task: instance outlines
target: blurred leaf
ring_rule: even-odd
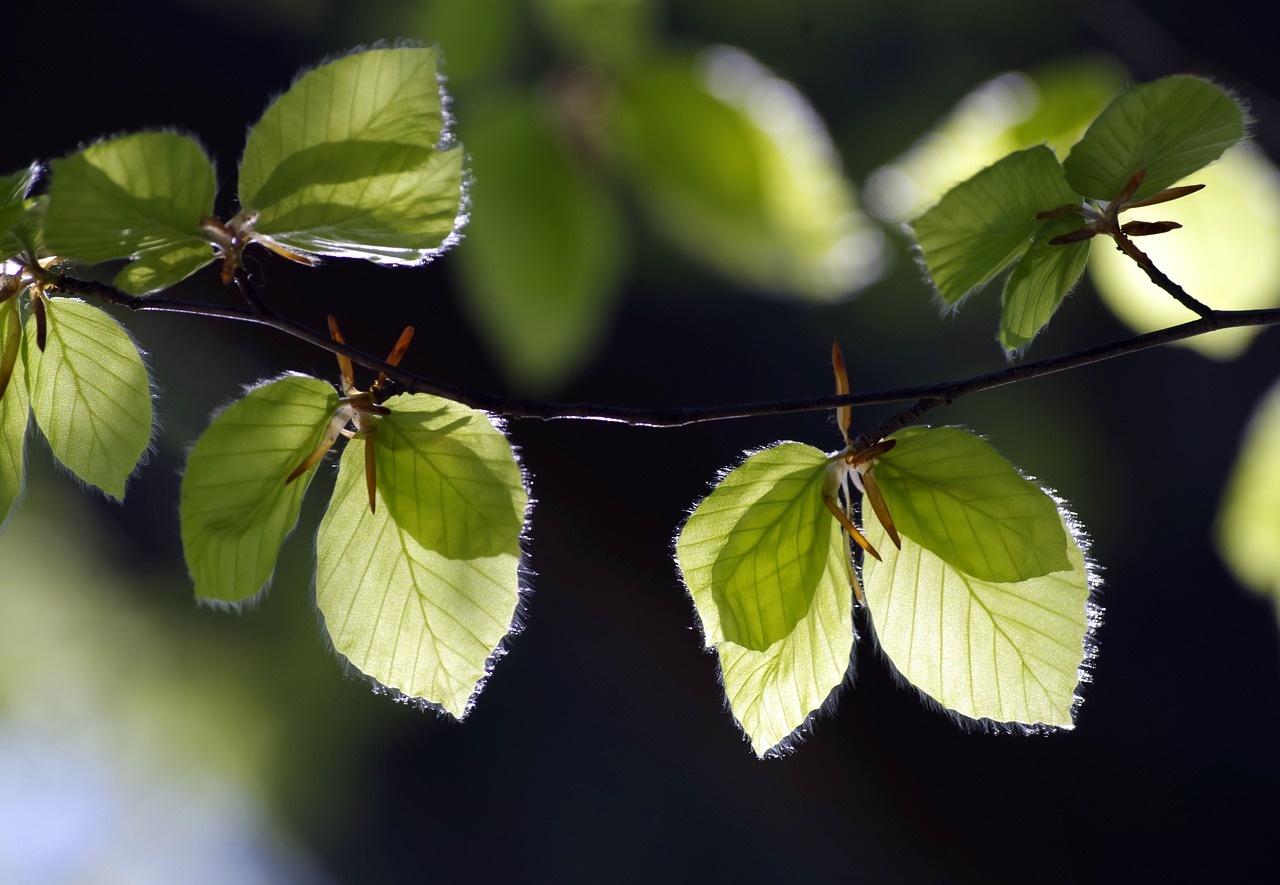
[[[698,610],[709,645],[724,640],[760,652],[787,636],[808,612],[826,566],[828,525],[833,519],[821,498],[827,473],[827,457],[816,448],[789,442],[756,452],[727,474],[693,512],[680,533],[676,551],[683,575],[696,602],[709,594],[715,611]]]
[[[214,251],[201,227],[201,219],[212,211],[215,192],[214,168],[201,147],[191,139],[172,132],[142,132],[102,141],[64,159],[54,161],[44,233],[46,247],[60,257],[92,263],[122,258],[135,259],[114,279],[117,286],[133,294],[147,294],[173,285],[214,260]]]
[[[721,47],[705,54],[700,69],[674,61],[629,70],[619,84],[610,131],[635,191],[661,233],[727,277],[760,290],[826,301],[842,298],[872,282],[880,272],[881,238],[856,208],[852,187],[841,173],[833,146],[814,111],[792,85],[774,76],[741,51]]]
[[[240,170],[239,195],[246,212],[256,213],[251,230],[301,252],[398,264],[419,264],[451,245],[459,222],[463,154],[460,146],[445,141],[441,86],[437,76],[437,50],[428,48],[403,47],[369,50],[338,59],[306,73],[270,106],[250,132]]]
[[[487,342],[512,382],[529,391],[547,392],[563,382],[597,350],[618,294],[624,269],[624,223],[609,194],[584,170],[532,99],[517,97],[479,104],[468,117],[468,143],[474,159],[475,182],[470,192],[476,212],[468,228],[466,248],[457,253],[467,290],[466,302]]]
[[[512,536],[508,549],[495,555],[468,559],[450,559],[420,546],[394,519],[379,492],[376,512],[370,512],[364,473],[364,439],[351,439],[342,456],[335,490],[317,537],[316,601],[335,649],[356,668],[384,686],[437,705],[460,720],[468,714],[490,670],[500,643],[514,630],[519,597],[520,563],[519,538]]]
[[[705,645],[717,647],[726,695],[732,711],[759,756],[788,750],[809,718],[828,701],[849,670],[853,646],[849,544],[838,522],[826,510],[821,498],[827,457],[817,449],[797,443],[782,443],[754,454],[727,474],[689,517],[677,540],[677,561],[703,628]]]
[[[198,598],[239,604],[257,594],[271,577],[283,539],[294,528],[304,492],[314,474],[314,469],[287,486],[285,479],[317,445],[337,406],[338,397],[332,385],[311,377],[291,375],[257,386],[216,415],[190,451],[183,474],[180,496],[180,515],[183,550]]]
[[[564,50],[573,55],[606,65],[632,62],[641,56],[651,36],[657,14],[656,4],[650,0],[537,0],[533,5],[544,27]]]
[[[468,0],[464,4],[452,0],[430,0],[421,4],[425,21],[420,30],[432,42],[448,50],[440,65],[452,84],[473,79],[484,79],[510,67],[532,44],[525,36],[529,26],[522,16],[523,0]],[[468,144],[470,144],[471,116],[468,112]]]
[[[28,317],[24,340],[24,356],[32,413],[58,460],[83,482],[97,487],[114,499],[123,499],[126,482],[149,446],[152,430],[152,409],[149,377],[138,349],[128,334],[110,315],[78,299],[46,298],[47,340],[43,352],[36,347],[36,317]]]
[[[894,435],[897,445],[876,460],[875,475],[899,532],[964,574],[983,581],[1002,583],[1020,581],[1068,568],[1069,540],[1054,502],[1038,485],[1022,477],[1013,466],[982,439],[957,427],[911,428]]]
[[[427,550],[452,560],[473,560],[505,554],[517,554],[527,501],[521,471],[508,441],[485,414],[455,402],[428,395],[398,395],[383,403],[392,411],[376,423],[377,488],[398,528]]]
[[[0,305],[0,379],[8,382],[0,387],[0,527],[4,524],[11,508],[21,494],[23,488],[25,439],[29,415],[29,405],[23,361],[18,357],[21,344],[21,324],[15,297]]]
[[[1053,238],[1079,228],[1083,222],[1079,216],[1068,216],[1051,221],[1040,228],[1024,256],[1015,266],[1004,287],[1000,339],[1002,345],[1008,350],[1018,350],[1028,345],[1050,320],[1065,297],[1082,276],[1090,253],[1089,241],[1059,245],[1049,244]]]
[[[1245,116],[1239,103],[1216,85],[1193,76],[1174,76],[1134,86],[1119,95],[1107,106],[1074,147],[1063,164],[1072,187],[1082,195],[1099,200],[1116,199],[1136,172],[1145,170],[1145,177],[1134,195],[1134,200],[1153,195],[1214,161],[1245,136]]]
[[[876,522],[867,524],[867,538],[882,551],[883,561],[866,558],[863,571],[865,593],[880,647],[906,681],[944,707],[971,719],[1072,728],[1077,685],[1092,653],[1090,593],[1090,575],[1078,542],[1072,539],[1066,519],[1059,517],[1062,532],[1069,538],[1066,568],[1025,581],[1000,583],[978,579],[944,562],[903,531],[902,550],[896,549]]]
[[[0,261],[8,260],[23,250],[23,242],[19,237],[15,236],[12,229],[18,224],[26,208],[25,196],[35,174],[35,164],[27,168],[0,178]]]
[[[1222,557],[1240,583],[1257,593],[1270,596],[1280,604],[1280,385],[1276,385],[1259,404],[1245,434],[1238,457],[1229,477],[1215,528],[1216,543]]]
[[[1060,165],[1050,148],[1040,146],[1011,154],[948,191],[938,203],[910,224],[919,242],[928,271],[943,300],[951,306],[992,279],[1027,250],[1036,232],[1047,223],[1036,219],[1037,213],[1080,201],[1067,185]]]
[[[1178,201],[1127,212],[1124,217],[1151,220],[1171,218],[1183,224],[1183,229],[1137,240],[1139,247],[1152,258],[1156,266],[1188,292],[1218,310],[1280,307],[1280,188],[1280,171],[1253,145],[1240,145],[1224,156],[1220,162],[1198,172],[1194,181],[1207,185],[1204,190]],[[1096,287],[1106,304],[1136,332],[1142,333],[1188,321],[1194,316],[1151,283],[1143,272],[1105,241],[1093,247],[1089,270]],[[1181,342],[1208,357],[1234,359],[1261,330],[1257,328],[1226,329]]]

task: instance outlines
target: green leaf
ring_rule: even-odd
[[[1280,385],[1276,385],[1259,405],[1247,429],[1236,462],[1231,471],[1215,528],[1217,546],[1222,557],[1241,584],[1280,603],[1280,457]]]
[[[1094,577],[1065,517],[1058,517],[1068,541],[1067,565],[1061,570],[1019,582],[993,582],[976,578],[943,561],[903,532],[901,551],[896,549],[878,523],[867,524],[867,538],[883,553],[883,561],[865,558],[863,572],[865,594],[879,645],[903,678],[940,705],[966,717],[997,722],[1072,728],[1079,700],[1077,685],[1088,679],[1087,668],[1094,652],[1092,632],[1101,612],[1089,599]]]
[[[375,450],[378,489],[398,527],[422,547],[448,559],[473,560],[517,551],[527,503],[521,471],[507,440],[484,413],[434,395],[397,395],[383,403],[392,413],[377,421]]]
[[[853,645],[849,547],[842,529],[824,506],[821,496],[827,473],[827,457],[817,449],[796,443],[782,443],[754,454],[724,476],[713,492],[696,508],[680,532],[676,547],[678,564],[700,620],[706,645],[717,647],[726,695],[733,713],[759,755],[785,751],[796,734],[829,699],[849,669]]]
[[[1061,303],[1083,274],[1090,252],[1090,245],[1088,241],[1051,246],[1050,239],[1079,228],[1083,222],[1079,216],[1068,216],[1051,221],[1038,231],[1026,253],[1011,272],[1004,288],[1000,336],[1001,344],[1009,351],[1025,348],[1047,324]]]
[[[32,412],[58,460],[82,481],[98,488],[114,499],[123,499],[126,481],[140,462],[149,445],[152,431],[152,405],[149,379],[140,352],[126,331],[110,315],[78,299],[46,298],[47,339],[44,351],[37,349],[35,316],[28,318],[23,344]]]
[[[620,288],[624,261],[624,225],[618,208],[601,185],[582,171],[540,106],[529,96],[515,96],[473,108],[468,115],[468,146],[474,158],[475,181],[470,194],[476,205],[486,207],[468,224],[467,246],[456,255],[469,293],[463,302],[472,309],[481,331],[512,382],[529,391],[542,392],[555,388],[592,356],[601,341]]]
[[[704,54],[698,67],[673,61],[628,69],[610,107],[610,133],[637,193],[659,232],[727,277],[757,289],[825,301],[840,299],[872,282],[880,272],[881,236],[857,209],[853,188],[841,172],[828,136],[803,96],[740,51],[722,48]]]
[[[1068,568],[1070,541],[1053,499],[1034,483],[1022,477],[1014,467],[981,438],[958,428],[910,428],[895,435],[897,446],[876,460],[875,475],[898,530],[963,574],[982,580],[999,583],[1022,581]]]
[[[911,224],[929,273],[943,300],[952,306],[996,276],[1028,250],[1033,237],[1046,222],[1036,219],[1037,213],[1080,201],[1067,185],[1062,167],[1050,149],[1040,146],[1013,153],[949,190],[940,201]]]
[[[201,219],[212,211],[215,189],[214,170],[203,149],[191,139],[172,132],[142,132],[102,141],[64,159],[54,161],[44,233],[47,248],[61,257],[92,263],[122,258],[136,259],[116,277],[115,285],[134,294],[145,294],[173,285],[215,259],[213,250],[201,227]]]
[[[29,416],[29,408],[23,361],[17,357],[21,344],[21,329],[16,300],[12,299],[0,305],[0,381],[8,370],[7,384],[0,385],[0,526],[4,523],[10,510],[20,495],[23,487],[25,439]]]
[[[255,596],[271,577],[282,542],[295,525],[305,489],[314,475],[314,469],[286,486],[286,478],[319,443],[334,414],[338,398],[333,386],[311,376],[289,375],[255,387],[215,416],[188,455],[180,492],[181,533],[185,558],[198,598],[238,603]]]
[[[1246,118],[1238,101],[1210,82],[1193,76],[1174,76],[1135,86],[1118,95],[1101,113],[1064,161],[1068,181],[1079,194],[1098,200],[1112,200],[1118,196],[1136,172],[1145,170],[1145,177],[1133,199],[1151,196],[1216,160],[1244,137]]]
[[[255,214],[251,230],[298,251],[396,264],[420,264],[451,244],[460,221],[463,153],[460,146],[448,142],[442,110],[442,90],[437,74],[437,51],[428,47],[379,48],[343,57],[308,72],[271,105],[250,132],[240,170],[239,195],[246,214]]]
[[[352,439],[342,455],[334,495],[318,532],[316,601],[335,649],[356,668],[384,686],[439,706],[457,718],[463,718],[470,710],[499,652],[499,645],[516,629],[521,559],[518,534],[511,536],[506,549],[494,555],[467,559],[449,559],[418,544],[394,519],[379,492],[375,512],[370,512],[364,472],[364,439]],[[439,520],[448,515],[438,510]]]
[[[13,229],[19,222],[27,208],[25,197],[36,170],[36,165],[27,168],[0,178],[0,261],[5,261],[19,254],[24,248],[22,239],[14,234]]]

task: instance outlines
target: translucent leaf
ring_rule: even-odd
[[[1214,84],[1194,76],[1173,76],[1132,87],[1118,96],[1105,108],[1064,160],[1068,180],[1078,193],[1097,200],[1111,200],[1118,196],[1136,172],[1145,170],[1145,178],[1133,197],[1138,199],[1157,193],[1212,162],[1245,136],[1245,116],[1239,103]]]
[[[499,555],[512,549],[521,534],[527,500],[521,472],[508,441],[484,413],[445,399],[427,395],[399,395],[384,402],[392,413],[378,421],[376,435],[377,486],[396,525],[419,545],[448,559],[472,560]]]
[[[618,208],[598,182],[586,175],[532,97],[522,96],[482,105],[468,113],[468,144],[474,158],[475,181],[471,194],[477,205],[487,207],[468,224],[467,245],[457,256],[469,292],[465,302],[473,311],[482,332],[512,382],[529,391],[550,391],[583,365],[600,343],[621,283],[624,255],[624,226]]]
[[[1280,456],[1280,384],[1271,390],[1259,405],[1248,427],[1236,462],[1228,480],[1215,531],[1217,545],[1221,555],[1240,583],[1261,594],[1268,595],[1280,603]]]
[[[736,50],[721,48],[705,53],[698,71],[685,64],[669,63],[631,69],[621,83],[611,115],[612,133],[638,194],[660,232],[728,277],[764,291],[828,300],[844,297],[873,281],[881,271],[881,238],[857,209],[852,187],[842,174],[830,140],[810,106],[792,85],[771,75],[751,58]]]
[[[1092,581],[1090,570],[1065,518],[1060,518],[1063,532],[1069,538],[1066,568],[1021,582],[995,582],[978,579],[943,561],[903,532],[901,551],[896,549],[876,522],[866,525],[868,538],[882,553],[884,561],[864,560],[863,585],[880,648],[905,680],[944,707],[971,719],[1073,728],[1078,684],[1087,680],[1087,667],[1095,649],[1091,632],[1101,613],[1089,600]]]
[[[1011,272],[1004,288],[1000,336],[1001,344],[1008,350],[1018,350],[1028,345],[1050,320],[1065,297],[1081,278],[1089,257],[1090,245],[1088,241],[1052,246],[1049,240],[1081,227],[1082,220],[1077,216],[1067,216],[1046,224],[1038,231],[1026,253]]]
[[[54,161],[44,233],[47,248],[61,257],[92,263],[122,258],[136,259],[117,276],[115,284],[135,295],[170,287],[214,259],[213,249],[201,228],[201,219],[212,211],[215,190],[214,169],[201,147],[189,138],[170,132],[142,132],[102,141],[64,159]]]
[[[4,523],[11,508],[21,493],[23,485],[24,449],[29,410],[23,361],[17,357],[21,342],[21,327],[18,317],[16,299],[11,299],[0,306],[0,377],[8,367],[9,376],[0,396],[0,526]]]
[[[43,352],[36,345],[36,317],[28,317],[24,341],[24,353],[32,412],[58,460],[84,482],[97,487],[114,499],[123,499],[126,481],[149,446],[152,429],[152,409],[149,379],[139,350],[125,330],[110,315],[78,299],[56,298],[46,300],[47,338]]]
[[[283,539],[295,526],[304,492],[314,471],[287,485],[285,479],[318,444],[338,404],[334,386],[309,376],[291,375],[257,386],[216,415],[189,453],[183,475],[180,497],[181,533],[185,558],[199,598],[236,603],[252,598],[270,579]]]
[[[0,178],[0,262],[15,257],[23,248],[22,240],[13,234],[12,230],[18,223],[26,209],[25,196],[37,168],[33,166]]]
[[[462,719],[470,710],[507,636],[516,629],[521,557],[518,532],[510,536],[505,549],[490,556],[451,560],[418,544],[394,519],[379,492],[375,513],[369,510],[364,468],[364,440],[353,439],[343,452],[334,495],[318,532],[316,601],[335,649],[356,668],[384,686],[431,703]],[[423,501],[424,519],[433,502]],[[448,514],[437,510],[437,519],[444,520]]]
[[[1011,464],[982,439],[960,428],[910,428],[894,435],[898,445],[877,459],[874,473],[899,532],[969,577],[999,583],[1019,581],[1067,569],[1071,542],[1053,499],[1034,483],[1022,477]]]
[[[849,547],[841,527],[821,503],[827,456],[813,447],[785,442],[756,453],[726,475],[712,493],[700,503],[681,530],[676,547],[678,564],[702,625],[706,646],[717,646],[725,692],[732,711],[759,755],[785,750],[808,719],[826,703],[849,670],[853,644]]]
[[[246,213],[257,213],[252,229],[301,252],[400,264],[418,264],[450,245],[460,220],[462,149],[446,140],[436,49],[406,46],[371,50],[339,58],[307,73],[271,105],[250,132],[240,170],[239,195]]]
[[[928,272],[945,303],[953,305],[1000,273],[1027,250],[1034,235],[1047,223],[1036,219],[1037,213],[1080,200],[1067,186],[1060,163],[1049,148],[1041,146],[1013,153],[948,191],[935,205],[910,224],[919,243]]]
[[[1280,306],[1280,226],[1280,171],[1253,145],[1241,145],[1227,153],[1220,162],[1198,172],[1193,181],[1207,185],[1204,190],[1177,201],[1126,212],[1122,219],[1177,220],[1183,229],[1134,241],[1158,267],[1188,292],[1216,309],[1250,309]],[[1137,266],[1104,241],[1094,245],[1090,265],[1091,278],[1104,302],[1136,332],[1142,333],[1192,320],[1194,315],[1156,287]],[[1206,356],[1229,360],[1240,354],[1261,330],[1257,328],[1225,329],[1181,342]]]

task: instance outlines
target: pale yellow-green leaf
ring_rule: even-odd
[[[25,438],[29,415],[28,399],[23,361],[16,351],[20,346],[21,327],[18,321],[16,299],[12,299],[0,306],[0,370],[4,369],[7,362],[4,355],[9,354],[13,359],[7,384],[0,396],[0,526],[4,523],[10,510],[22,491]]]
[[[1253,416],[1228,482],[1216,527],[1217,546],[1224,560],[1241,583],[1258,593],[1271,596],[1280,602],[1280,385],[1276,385],[1265,397]]]
[[[370,511],[366,488],[363,439],[350,440],[342,456],[335,490],[317,537],[316,602],[335,650],[368,677],[409,697],[425,700],[462,719],[469,711],[494,661],[495,650],[514,629],[519,598],[520,552],[518,537],[512,537],[507,548],[493,555],[451,560],[418,544],[394,519],[380,493],[375,513]]]

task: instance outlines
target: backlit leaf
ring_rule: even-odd
[[[145,294],[173,285],[214,259],[214,252],[201,227],[201,219],[212,211],[215,190],[214,169],[201,147],[191,139],[172,132],[140,132],[100,142],[61,160],[54,160],[44,234],[47,248],[61,257],[92,263],[122,258],[136,259],[114,280],[117,286],[134,294]]]
[[[9,368],[8,382],[0,396],[0,526],[4,523],[11,508],[21,493],[23,485],[24,449],[29,413],[24,366],[19,354],[21,329],[18,314],[16,299],[11,299],[0,306],[0,376],[11,357],[13,361]]]
[[[1020,581],[1069,568],[1070,541],[1053,499],[1034,483],[1022,477],[1014,467],[981,438],[958,428],[910,428],[894,435],[898,444],[876,461],[875,476],[899,531],[968,577],[999,583]]]
[[[1240,583],[1261,594],[1268,595],[1280,603],[1280,454],[1280,384],[1261,401],[1250,423],[1228,482],[1216,526],[1216,542],[1221,555]]]
[[[152,429],[152,405],[149,379],[139,350],[127,333],[110,315],[78,299],[56,298],[46,300],[47,340],[43,352],[36,347],[36,324],[34,316],[28,318],[23,343],[32,413],[59,461],[82,480],[116,499],[123,499],[126,481],[149,446]]]
[[[398,264],[418,264],[450,245],[460,218],[462,147],[448,142],[437,70],[437,49],[405,46],[370,50],[339,58],[305,74],[271,105],[250,132],[240,170],[239,195],[246,213],[257,213],[251,229],[301,252]]]
[[[1049,222],[1038,231],[1024,256],[1012,270],[1004,288],[1000,336],[1001,344],[1008,350],[1018,350],[1028,345],[1050,320],[1062,301],[1082,276],[1090,253],[1090,245],[1088,241],[1051,246],[1050,239],[1081,227],[1082,221],[1078,216],[1068,216]]]
[[[22,216],[26,209],[25,195],[35,174],[35,165],[0,178],[0,261],[8,260],[23,250],[23,244],[21,238],[13,234],[12,230]]]
[[[1155,194],[1209,164],[1244,137],[1246,119],[1240,103],[1211,82],[1192,76],[1173,76],[1131,87],[1113,100],[1094,121],[1063,163],[1069,183],[1080,194],[1098,200],[1111,200],[1118,196],[1135,173],[1144,170],[1145,178],[1133,197],[1138,199]]]
[[[291,375],[257,386],[216,415],[188,455],[180,492],[180,519],[184,553],[198,598],[238,603],[255,596],[271,576],[283,540],[296,523],[302,498],[314,470],[286,485],[286,477],[316,447],[336,408],[338,397],[332,385],[311,377]]]
[[[911,223],[929,273],[944,302],[954,306],[968,294],[987,283],[1027,251],[1033,237],[1046,223],[1036,218],[1037,213],[1081,201],[1067,185],[1060,162],[1049,148],[1040,146],[1013,153],[949,190],[939,202]]]
[[[468,713],[500,651],[499,646],[517,627],[521,557],[518,531],[510,535],[504,548],[489,555],[452,559],[421,546],[393,519],[390,508],[379,492],[375,512],[370,511],[364,471],[364,439],[351,439],[342,456],[335,490],[317,537],[316,601],[335,649],[356,668],[385,687],[434,704],[460,719]],[[444,521],[450,514],[437,507],[434,518]],[[423,521],[435,502],[423,501]],[[465,538],[458,546],[471,546]]]
[[[1101,613],[1089,600],[1092,578],[1078,541],[1069,539],[1066,568],[1021,582],[990,582],[964,573],[921,546],[904,531],[901,550],[896,549],[878,524],[867,524],[868,539],[882,551],[883,561],[864,560],[863,583],[877,641],[903,679],[944,707],[966,717],[997,722],[1072,728],[1080,683],[1087,680],[1087,667],[1094,650],[1092,631]],[[1061,520],[1062,531],[1071,538],[1065,518]]]

